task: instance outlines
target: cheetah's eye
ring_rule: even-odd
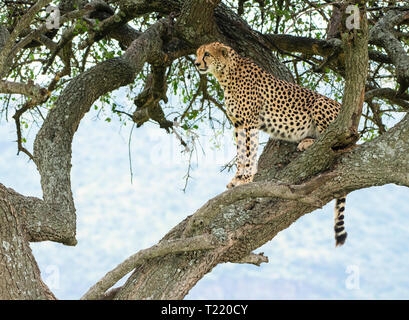
[[[211,55],[207,52],[205,52],[204,55],[204,57],[207,57]]]

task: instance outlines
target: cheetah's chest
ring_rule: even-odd
[[[310,115],[305,106],[297,104],[296,100],[290,98],[288,99],[275,99],[266,99],[265,103],[259,114],[259,128],[269,134],[272,138],[289,141],[299,141],[307,137],[316,137],[316,128]]]
[[[260,98],[255,87],[251,87],[247,88],[243,85],[237,84],[231,84],[224,88],[224,97],[226,108],[226,112],[229,118],[235,123],[242,124],[246,122],[255,124],[258,123],[258,116],[261,107]]]

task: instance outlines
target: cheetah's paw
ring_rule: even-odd
[[[235,176],[226,187],[228,188],[226,189],[230,189],[237,186],[248,183],[253,181],[253,176],[245,176],[239,175],[241,176]]]
[[[245,183],[240,177],[234,177],[226,186],[227,189],[230,189],[234,187]]]
[[[307,139],[304,139],[298,144],[297,149],[299,151],[304,151],[308,148],[314,143],[315,139],[309,138],[305,138]]]

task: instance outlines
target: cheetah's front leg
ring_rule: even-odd
[[[245,175],[245,183],[252,182],[255,174],[257,173],[257,156],[259,141],[259,131],[257,125],[251,125],[247,128],[245,128],[246,136],[246,147],[245,152],[246,152]]]
[[[236,157],[236,164],[237,168],[235,176],[226,186],[228,189],[232,188],[237,185],[243,184],[242,180],[244,175],[245,169],[245,163],[244,158],[240,151],[242,147],[245,143],[245,136],[243,133],[243,128],[235,124],[235,131],[234,131],[237,150]]]
[[[257,162],[258,140],[258,128],[254,125],[249,125],[235,131],[237,144],[237,171],[235,176],[232,180],[227,186],[227,188],[232,188],[232,187],[247,183],[252,182],[255,174],[257,171]]]

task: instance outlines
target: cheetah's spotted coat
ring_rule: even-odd
[[[278,79],[258,66],[250,60],[239,56],[233,49],[218,42],[201,46],[197,51],[196,66],[200,73],[212,73],[224,89],[224,96],[227,113],[234,125],[237,148],[237,171],[235,176],[227,186],[229,188],[252,181],[257,168],[258,132],[262,130],[268,133],[272,138],[289,141],[298,142],[298,150],[303,151],[313,143],[315,138],[321,134],[338,115],[341,105],[333,100],[301,86]],[[345,197],[336,200],[335,217],[335,236],[337,245],[343,244],[347,234],[343,225]]]

